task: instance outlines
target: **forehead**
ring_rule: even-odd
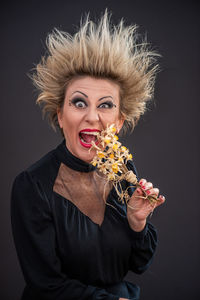
[[[72,80],[67,87],[66,92],[66,96],[71,96],[74,92],[79,91],[83,92],[88,96],[112,96],[115,100],[119,99],[119,97],[120,89],[118,84],[108,79],[97,79],[92,77],[87,76],[83,77],[79,77]]]

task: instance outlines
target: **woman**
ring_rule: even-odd
[[[129,127],[134,127],[141,114],[145,111],[146,103],[152,96],[155,73],[157,67],[153,66],[155,54],[149,51],[145,43],[137,44],[136,39],[135,26],[125,27],[122,22],[117,26],[111,26],[106,12],[97,26],[87,18],[74,36],[55,30],[48,38],[48,54],[37,67],[33,79],[40,92],[37,100],[38,104],[43,104],[43,112],[47,114],[53,128],[59,127],[64,137],[63,142],[54,150],[50,152],[26,170],[16,177],[13,187],[11,207],[13,233],[17,251],[26,283],[22,299],[28,300],[49,299],[61,300],[74,299],[139,299],[139,287],[123,280],[129,269],[138,274],[144,272],[150,265],[156,248],[157,236],[155,228],[146,219],[154,208],[164,202],[164,197],[160,195],[158,189],[144,179],[140,180],[140,187],[136,189],[129,188],[130,198],[129,207],[119,202],[115,189],[105,182],[104,177],[98,176],[96,168],[90,163],[95,154],[95,150],[88,151],[92,145],[92,141],[97,142],[97,134],[111,124],[115,124],[118,132]],[[157,196],[157,202],[153,207],[149,201],[141,198],[144,189],[148,195]],[[133,162],[129,160],[127,168],[136,172]],[[123,188],[131,187],[128,182],[123,182]],[[105,194],[107,205],[103,201]]]

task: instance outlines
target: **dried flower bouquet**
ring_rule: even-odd
[[[92,147],[89,149],[96,149],[96,154],[91,163],[92,165],[97,167],[99,171],[105,175],[108,181],[112,182],[119,197],[119,199],[122,203],[126,202],[126,204],[130,207],[128,204],[130,197],[127,188],[124,192],[121,185],[121,180],[125,180],[129,182],[135,187],[140,187],[143,192],[142,198],[147,199],[153,206],[157,200],[157,197],[153,195],[147,195],[145,191],[141,187],[138,181],[136,176],[132,170],[128,170],[127,165],[128,160],[132,160],[132,156],[129,152],[129,150],[118,141],[118,137],[116,134],[116,129],[114,123],[105,129],[100,132],[97,137],[98,141],[98,145],[92,142]]]

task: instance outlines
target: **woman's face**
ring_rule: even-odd
[[[120,89],[116,83],[106,79],[97,79],[87,76],[84,77],[79,77],[71,81],[67,87],[63,107],[57,111],[59,124],[63,131],[66,141],[66,145],[69,151],[75,156],[84,161],[89,162],[92,160],[95,154],[95,150],[89,151],[90,147],[92,146],[91,142],[96,140],[96,134],[107,126],[114,123],[119,132],[123,124],[123,120],[120,119],[120,113],[119,109],[120,101],[119,95]]]

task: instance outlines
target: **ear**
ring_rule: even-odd
[[[124,119],[123,118],[118,120],[116,125],[117,129],[117,135],[119,133],[124,123]]]
[[[62,109],[58,107],[57,110],[57,117],[60,128],[63,128],[62,119]]]

